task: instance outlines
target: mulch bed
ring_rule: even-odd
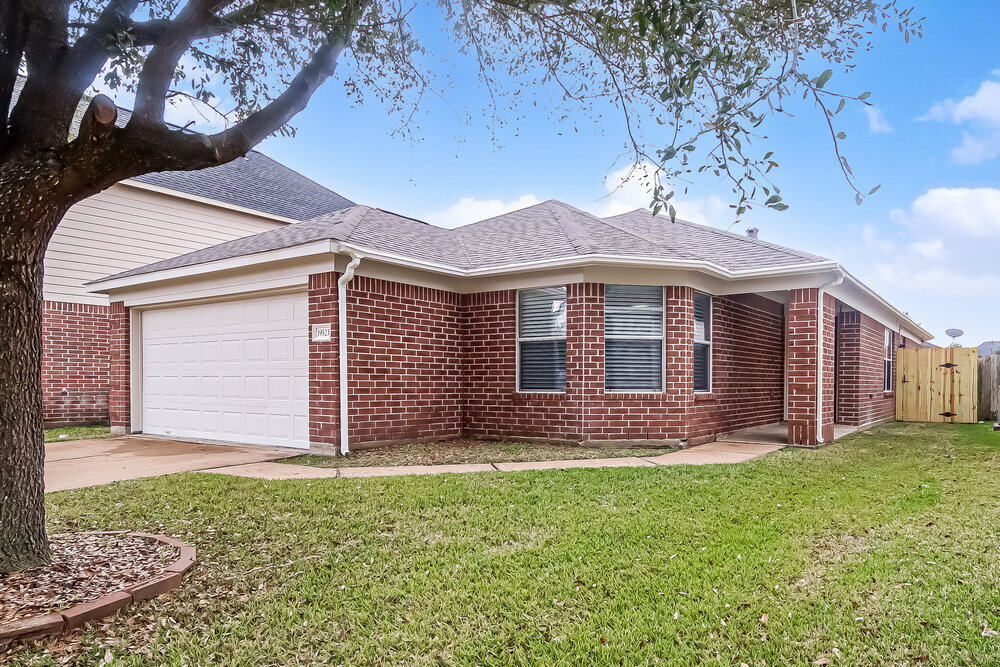
[[[179,549],[159,541],[135,535],[116,533],[74,533],[50,536],[52,564],[5,575],[0,574],[0,624],[43,614],[58,612],[76,604],[94,600],[114,591],[119,591],[147,580],[160,574],[178,557]]]

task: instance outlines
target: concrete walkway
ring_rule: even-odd
[[[118,481],[200,470],[230,465],[239,465],[267,461],[299,455],[301,451],[278,448],[232,445],[202,444],[140,436],[126,436],[103,439],[52,442],[46,444],[45,480],[46,492],[100,485]]]
[[[692,465],[745,462],[780,449],[783,445],[767,444],[714,442],[707,444],[654,457],[620,457],[616,458],[483,464],[428,465],[326,468],[269,462],[262,462],[203,469],[202,472],[271,480],[341,478],[359,478],[410,475],[427,475],[447,473],[456,473],[614,467],[649,467],[687,464]]]

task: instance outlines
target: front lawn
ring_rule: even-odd
[[[509,462],[656,456],[676,451],[671,448],[654,449],[646,448],[597,448],[572,445],[534,444],[522,442],[506,442],[462,439],[431,443],[418,443],[372,449],[359,449],[351,451],[348,456],[304,455],[279,460],[283,463],[331,468],[370,466],[394,466]]]
[[[274,482],[205,474],[187,474],[50,494],[48,500],[51,530],[130,529],[171,534],[200,547],[200,563],[182,589],[84,633],[18,653],[13,662],[34,663],[196,665],[385,664],[542,664],[810,665],[1000,664],[1000,436],[981,426],[889,425],[851,436],[823,450],[785,450],[745,464]]]

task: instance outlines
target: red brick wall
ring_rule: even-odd
[[[567,393],[518,393],[516,382],[517,335],[516,328],[516,291],[508,290],[462,295],[461,303],[462,331],[462,364],[463,428],[466,435],[477,437],[509,437],[513,436],[561,439],[579,439],[582,419],[578,401],[568,390],[582,379],[576,372],[570,372],[570,347],[579,348],[580,340],[570,341],[582,321],[579,307],[573,305],[569,294],[581,288],[571,286],[566,289],[569,301],[567,311]]]
[[[466,295],[463,308],[464,320],[465,430],[468,435],[503,437],[541,437],[576,440],[679,439],[702,436],[781,420],[783,407],[783,306],[755,296],[721,297],[714,300],[715,317],[713,378],[716,391],[706,397],[693,393],[693,289],[685,287],[665,287],[666,378],[664,392],[604,393],[604,285],[584,283],[567,285],[567,388],[565,393],[517,393],[516,383],[515,291],[505,291]]]
[[[131,348],[130,335],[130,312],[122,302],[113,302],[109,309],[109,396],[108,401],[110,424],[115,431],[129,432],[131,428],[130,357]]]
[[[309,404],[310,442],[319,446],[332,449],[339,443],[339,416],[338,315],[337,308],[338,294],[337,281],[340,274],[330,272],[309,276],[308,302],[310,327],[314,324],[329,324],[332,329],[332,340],[328,342],[314,342],[310,334],[309,353]]]
[[[696,394],[689,422],[689,437],[698,437],[782,421],[784,408],[784,306],[756,294],[713,297],[713,347],[712,390],[711,394]]]
[[[456,436],[462,433],[462,380],[461,329],[458,294],[366,277],[357,277],[348,285],[348,321],[350,386],[350,442],[380,442]]]
[[[838,363],[839,387],[838,421],[844,424],[859,426],[895,418],[895,392],[884,392],[884,375],[883,355],[885,326],[857,310],[840,314],[840,346]],[[894,333],[893,358],[895,362],[896,350],[901,340],[899,333]],[[913,342],[902,339],[904,343],[913,346]]]
[[[42,368],[43,418],[47,427],[67,426],[108,423],[109,365],[109,310],[107,306],[46,301],[43,305],[43,320],[42,325],[43,347]]]
[[[817,387],[818,292],[816,288],[792,290],[786,310],[787,323],[786,332],[786,361],[788,377],[788,406],[789,444],[814,445],[819,441],[817,431]],[[836,299],[825,293],[823,307],[824,316],[823,425],[822,438],[826,443],[833,439],[835,333]]]

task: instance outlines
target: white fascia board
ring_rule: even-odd
[[[109,293],[113,291],[151,283],[180,278],[189,278],[225,270],[241,268],[253,265],[335,252],[340,247],[337,242],[329,240],[320,240],[300,245],[231,258],[207,262],[200,264],[167,269],[109,280],[88,285],[86,291],[90,293]]]
[[[127,179],[118,183],[125,186],[149,191],[195,202],[202,204],[225,209],[281,223],[293,224],[301,221],[217,200],[139,181],[131,179]]]
[[[868,286],[840,266],[846,280],[843,285],[831,289],[830,293],[842,301],[868,315],[893,330],[899,330],[907,337],[920,342],[925,342],[934,338],[933,334],[925,329],[907,315],[896,308]],[[855,290],[854,294],[849,293],[851,288]],[[855,297],[856,293],[862,300]]]
[[[714,263],[702,260],[693,260],[594,254],[521,262],[474,269],[464,269],[439,263],[411,258],[350,243],[344,243],[342,248],[350,248],[362,253],[368,258],[459,277],[483,277],[528,271],[601,265],[660,268],[676,268],[698,270],[723,279],[734,279],[811,273],[825,269],[836,269],[837,263],[829,260],[778,267],[742,270],[731,270]]]

